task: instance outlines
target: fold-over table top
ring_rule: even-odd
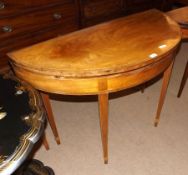
[[[188,12],[188,6],[180,8],[173,10],[172,10],[168,12],[167,13],[168,17],[169,16],[174,20],[181,25],[187,25],[187,29],[188,27],[188,14],[187,16]]]
[[[167,15],[179,24],[181,29],[182,35],[182,39],[186,39],[187,41],[188,37],[188,6],[180,8],[173,10],[172,10],[166,13]]]
[[[166,54],[177,46],[181,38],[181,34],[179,26],[176,23],[163,13],[157,10],[154,9],[144,12],[121,18],[91,27],[63,36],[58,37],[14,52],[8,54],[14,64],[23,68],[42,74],[52,75],[66,77],[86,77],[103,76],[111,74],[115,74],[132,70],[152,63],[162,58],[162,56]]]

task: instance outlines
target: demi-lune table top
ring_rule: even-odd
[[[19,67],[43,74],[67,77],[88,77],[101,76],[129,71],[152,63],[159,60],[163,55],[169,52],[179,43],[181,34],[179,27],[176,23],[163,13],[157,10],[153,9],[148,11],[125,17],[84,29],[64,36],[60,36],[56,38],[31,46],[8,54],[11,58],[12,62]]]
[[[168,12],[167,11],[167,15],[168,15],[179,24],[182,25],[188,25],[188,16],[187,14],[188,10],[188,6],[180,8],[173,10],[172,10]]]
[[[188,14],[187,16],[188,12],[188,6],[184,7],[172,10],[166,13],[168,16],[174,20],[180,25],[182,34],[182,38],[183,40],[187,40],[188,38]]]

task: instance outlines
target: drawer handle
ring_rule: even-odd
[[[10,26],[3,26],[2,28],[3,32],[9,33],[13,31],[12,27]]]
[[[0,9],[4,9],[5,8],[5,4],[4,3],[0,1]]]
[[[62,18],[62,14],[60,13],[54,13],[53,15],[54,19],[58,20]]]

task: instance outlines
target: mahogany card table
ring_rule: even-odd
[[[165,96],[174,60],[181,37],[180,27],[175,22],[163,13],[157,10],[153,9],[151,10],[114,20],[88,28],[66,35],[55,38],[8,54],[11,59],[10,61],[17,76],[30,83],[34,87],[42,92],[42,96],[47,108],[49,120],[55,135],[57,142],[59,142],[59,138],[53,117],[47,93],[51,93],[73,95],[98,95],[100,118],[100,123],[104,158],[104,162],[108,163],[108,99],[109,93],[118,91],[136,86],[145,82],[155,77],[160,74],[163,74],[163,83],[155,120],[155,126],[157,126]]]

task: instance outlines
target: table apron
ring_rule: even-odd
[[[111,75],[95,77],[79,78],[75,78],[57,77],[50,75],[41,74],[27,69],[18,67],[19,66],[14,65],[14,70],[17,76],[24,80],[28,82],[34,87],[39,90],[51,93],[63,94],[72,95],[93,95],[97,94],[113,92],[125,89],[130,88],[143,83],[155,77],[165,71],[173,60],[175,56],[175,52],[173,52],[158,61],[143,67],[133,70],[126,72]]]

